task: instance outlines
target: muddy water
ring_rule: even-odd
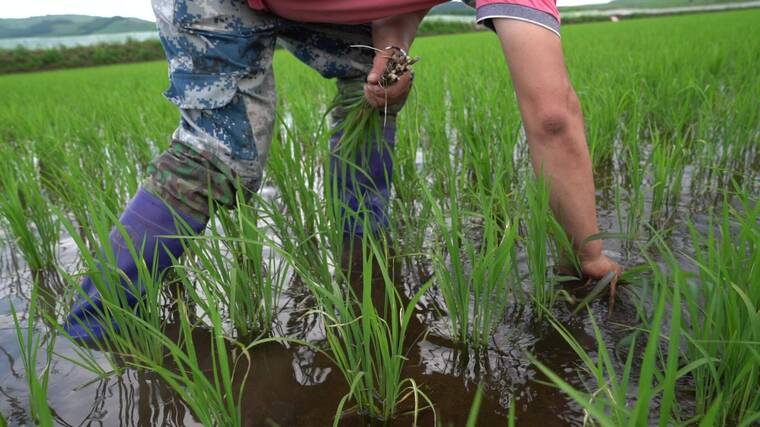
[[[422,339],[410,342],[404,376],[413,377],[436,404],[438,421],[446,425],[464,425],[478,384],[483,384],[485,392],[478,425],[505,425],[509,406],[514,404],[519,425],[561,426],[582,424],[584,413],[556,389],[541,382],[543,378],[528,361],[531,354],[575,386],[582,387],[583,377],[578,358],[548,323],[539,321],[528,306],[514,302],[510,304],[488,350],[479,355],[464,351],[449,341],[434,308],[436,295],[425,297],[418,307],[417,323],[409,334],[416,337],[426,328],[432,332]],[[58,425],[146,426],[150,425],[189,426],[199,424],[181,400],[153,374],[127,369],[124,374],[100,379],[66,359],[76,357],[74,345],[63,338],[56,340],[48,400]],[[318,426],[331,424],[338,402],[347,390],[345,381],[324,357],[307,348],[274,343],[254,348],[252,369],[247,379],[242,408],[246,425],[269,425],[270,421],[285,426]],[[4,244],[0,253],[0,411],[13,426],[30,424],[24,370],[10,309],[12,303],[23,319],[33,278],[9,244]],[[314,305],[307,289],[293,281],[284,293],[278,328],[282,336],[295,336],[319,343],[324,337],[315,318],[303,315]],[[624,335],[623,326],[639,323],[630,293],[623,293],[613,313],[609,314],[605,301],[593,302],[592,310],[610,348]],[[674,229],[666,238],[675,251],[692,252],[683,219],[688,216],[701,228],[706,228],[707,220],[703,203],[695,203],[687,185],[668,223]],[[408,295],[432,274],[425,259],[399,259],[393,266],[399,288]],[[591,354],[596,346],[590,321],[586,315],[571,315],[571,308],[560,302],[555,309],[558,317]],[[617,230],[625,218],[615,206],[610,184],[599,192],[602,229]],[[72,272],[77,270],[77,251],[71,239],[63,238],[60,249],[61,265]],[[606,247],[610,255],[631,266],[640,262],[634,251],[614,242]],[[367,425],[360,417],[348,415],[341,425]],[[421,425],[433,425],[433,413],[429,411],[421,413]],[[207,331],[197,330],[196,343],[208,342]],[[47,279],[46,286],[55,292],[63,292],[54,280]],[[200,347],[201,359],[208,361],[208,349]],[[43,335],[48,327],[38,321],[36,327]],[[408,425],[411,419],[401,418],[396,425]],[[630,284],[628,290],[632,292],[644,284]],[[527,271],[525,260],[520,258],[520,270]]]
[[[422,304],[416,325],[409,334],[417,337],[429,320],[434,333],[409,344],[409,356],[404,375],[414,378],[437,405],[437,417],[448,425],[464,425],[478,384],[484,382],[486,394],[479,414],[482,425],[504,425],[509,404],[514,400],[520,425],[563,425],[580,423],[583,414],[555,389],[536,382],[540,377],[528,361],[528,354],[533,354],[557,372],[565,373],[568,379],[577,383],[576,365],[579,360],[552,328],[535,321],[529,308],[512,303],[488,353],[474,354],[461,350],[446,339],[436,321],[432,301]],[[128,369],[123,375],[100,379],[60,357],[55,357],[51,370],[49,402],[60,425],[199,425],[190,412],[176,395],[153,374]],[[267,419],[284,426],[309,426],[330,424],[339,401],[347,390],[345,381],[324,357],[307,348],[273,343],[255,348],[253,352],[253,370],[248,378],[242,408],[247,425],[267,425]],[[0,308],[0,409],[12,426],[28,424],[26,381],[10,310],[10,303],[24,313],[32,279],[28,272],[13,273],[11,253],[6,249],[2,283],[2,301]],[[292,282],[284,297],[283,311],[280,315],[282,334],[311,339],[323,337],[316,320],[302,317],[313,304],[308,289]],[[402,288],[414,290],[429,273],[417,260],[396,263]],[[593,348],[594,344],[589,325],[583,317],[574,317],[560,306],[560,317],[582,342]],[[60,338],[54,346],[59,356],[75,358],[74,345]],[[63,261],[74,265],[77,256],[72,243],[65,239],[62,245]],[[624,304],[615,314],[622,322],[635,320],[633,309]],[[341,425],[366,425],[358,416],[346,416]],[[208,343],[207,331],[197,330],[196,343]],[[432,412],[422,412],[422,425],[433,425]],[[600,302],[593,309],[604,318],[606,307]],[[208,363],[208,349],[200,347],[201,359]],[[37,330],[43,332],[47,326],[38,321]],[[396,424],[407,425],[411,420],[401,418]],[[607,332],[614,335],[614,328],[604,326]]]

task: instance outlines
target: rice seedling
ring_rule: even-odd
[[[543,174],[539,174],[535,180],[530,180],[526,187],[527,193],[527,234],[525,240],[529,276],[532,283],[532,292],[531,297],[537,309],[537,318],[542,321],[544,311],[551,311],[557,298],[558,293],[555,287],[558,278],[548,277],[550,264],[549,255],[553,255],[555,260],[567,262],[562,267],[577,270],[577,263],[574,259],[572,245],[562,229],[552,214],[549,202],[550,193],[549,184],[545,180]]]
[[[182,398],[203,425],[214,425],[237,426],[243,425],[241,411],[243,391],[246,376],[251,367],[249,353],[252,344],[247,347],[224,337],[221,316],[218,311],[220,307],[209,304],[206,308],[214,307],[217,311],[209,310],[204,312],[210,319],[213,328],[208,335],[209,339],[210,360],[207,365],[199,359],[196,345],[204,345],[194,339],[194,330],[197,326],[190,319],[189,309],[185,302],[179,302],[178,307],[181,330],[178,342],[174,341],[139,318],[135,319],[139,326],[145,329],[145,334],[153,334],[163,343],[167,356],[167,360],[157,361],[139,354],[129,362],[130,366],[156,373],[164,381]],[[242,369],[242,379],[237,389],[234,381],[240,377]],[[229,343],[237,351],[229,351]]]
[[[202,288],[214,293],[223,303],[230,321],[240,337],[253,337],[267,334],[272,331],[277,314],[279,300],[286,278],[282,262],[276,259],[274,252],[265,250],[257,225],[258,214],[255,208],[244,203],[240,194],[235,213],[218,210],[211,220],[210,232],[205,236],[188,241],[188,251],[193,255],[190,261],[194,266],[194,281],[203,283]],[[221,236],[216,226],[219,222],[225,234]]]
[[[325,186],[324,179],[329,157],[323,133],[303,139],[289,127],[285,127],[282,140],[274,142],[271,148],[271,157],[267,171],[267,177],[278,189],[275,200],[269,201],[258,195],[253,196],[253,203],[259,211],[263,223],[276,238],[275,244],[282,248],[284,252],[292,255],[301,263],[308,266],[311,272],[329,279],[331,266],[337,265],[335,260],[340,258],[343,245],[343,226],[337,189],[332,188],[337,184],[334,175]],[[336,203],[325,203],[332,200]]]
[[[329,356],[343,375],[350,390],[337,407],[336,424],[345,413],[356,412],[370,419],[391,420],[405,412],[398,409],[402,404],[413,403],[412,411],[414,418],[426,399],[414,380],[400,378],[405,358],[404,343],[415,305],[426,289],[422,289],[404,306],[387,269],[388,256],[369,233],[364,233],[361,260],[345,259],[344,253],[352,254],[354,242],[344,235],[344,221],[363,221],[364,227],[369,227],[366,212],[347,208],[340,196],[339,176],[331,173],[324,182],[307,178],[319,163],[306,163],[299,160],[300,148],[296,143],[291,147],[281,144],[272,147],[273,157],[269,169],[269,178],[282,190],[272,202],[256,196],[256,203],[264,222],[274,234],[274,238],[260,229],[248,230],[276,250],[290,265],[315,296],[329,346]],[[356,260],[362,263],[361,295],[354,294],[349,285]],[[373,305],[373,278],[382,279],[380,306]],[[292,144],[296,134],[285,128],[287,142]],[[332,153],[322,148],[324,162],[328,163]],[[280,149],[291,148],[295,153],[280,156]],[[364,206],[359,193],[359,205]],[[424,407],[433,406],[428,400]],[[377,264],[379,272],[372,269]]]
[[[619,182],[615,187],[615,202],[617,213],[617,218],[621,233],[631,236],[632,241],[640,235],[645,206],[644,180],[645,174],[641,164],[638,132],[634,130],[633,134],[626,137],[624,142],[625,158],[625,168],[626,174],[623,182]],[[624,243],[624,248],[631,252],[632,243]],[[622,196],[625,191],[625,198]]]
[[[665,225],[669,217],[677,211],[681,190],[685,164],[686,148],[684,143],[669,143],[660,139],[656,135],[650,159],[652,166],[652,188],[651,215],[653,224]]]
[[[96,239],[92,228],[93,216],[90,209],[94,193],[107,195],[96,199],[110,212],[119,212],[131,195],[137,190],[136,177],[123,163],[134,164],[131,159],[123,158],[116,160],[101,155],[98,150],[108,150],[110,143],[105,143],[100,147],[83,147],[77,144],[60,144],[55,151],[64,151],[68,153],[54,158],[54,154],[48,153],[52,157],[39,160],[44,167],[46,179],[43,184],[50,194],[52,200],[74,223],[77,232],[85,241],[91,250],[96,250],[100,242]],[[100,169],[97,164],[114,164],[102,177],[90,171]],[[115,188],[116,182],[120,184],[119,189]],[[121,151],[110,149],[113,153]]]
[[[53,425],[53,418],[51,410],[48,404],[48,387],[54,346],[56,338],[55,334],[50,334],[46,337],[40,336],[35,327],[38,312],[39,294],[39,286],[33,286],[31,298],[26,313],[26,324],[22,326],[20,318],[14,306],[11,303],[11,313],[17,336],[18,343],[20,347],[29,394],[29,407],[33,422],[38,425],[49,426]],[[41,373],[38,372],[39,351],[44,351],[44,366]],[[0,420],[0,424],[4,424],[5,420]]]
[[[408,135],[399,132],[397,145],[394,151],[394,196],[391,200],[391,211],[390,216],[398,230],[398,236],[406,254],[419,253],[424,245],[430,212],[429,204],[423,195],[419,185],[422,179],[421,173],[418,169],[418,153],[420,149],[420,141],[419,134],[412,133]]]
[[[21,252],[30,269],[35,272],[54,269],[56,261],[56,250],[60,234],[60,223],[43,191],[30,154],[26,153],[20,156],[13,155],[11,149],[7,148],[0,153],[3,158],[13,156],[16,161],[8,163],[0,172],[0,214],[5,220],[8,235],[13,237],[14,244]]]
[[[201,286],[199,292],[192,286],[196,283],[191,279],[198,272],[194,268],[177,269],[179,280],[188,288],[192,305],[183,300],[176,301],[176,320],[179,326],[179,336],[173,339],[137,314],[119,307],[113,308],[114,313],[129,319],[136,335],[151,335],[161,346],[163,350],[161,359],[156,359],[153,354],[141,352],[138,347],[122,361],[128,368],[144,370],[158,376],[187,404],[195,417],[204,425],[242,426],[241,401],[248,374],[251,368],[250,349],[262,341],[255,341],[247,346],[225,337],[221,306],[221,301],[216,298],[213,290]],[[199,307],[202,318],[199,322],[191,307]],[[197,336],[209,338],[209,343],[199,342]],[[208,349],[208,355],[200,355],[201,347]]]
[[[580,358],[590,378],[584,380],[588,391],[577,390],[567,381],[534,358],[533,362],[548,379],[579,404],[584,410],[584,422],[594,425],[610,426],[625,425],[648,425],[655,423],[666,425],[682,422],[678,409],[676,382],[710,361],[707,357],[692,360],[684,366],[680,365],[682,325],[680,310],[674,309],[666,324],[666,310],[669,304],[673,307],[680,307],[681,286],[685,285],[684,276],[677,269],[675,276],[654,267],[655,286],[662,290],[655,302],[654,312],[647,329],[634,329],[628,340],[620,343],[629,345],[621,367],[615,352],[611,353],[592,312],[588,310],[589,318],[597,345],[595,354],[585,349],[566,327],[547,312],[550,322]],[[646,345],[644,351],[639,355],[636,342],[645,333]],[[663,340],[667,343],[667,351],[660,348]]]
[[[376,241],[368,233],[361,241],[361,291],[359,296],[344,281],[312,282],[308,285],[319,301],[319,312],[323,320],[331,357],[349,385],[350,391],[339,405],[336,415],[336,426],[346,401],[354,401],[355,407],[347,412],[355,412],[374,420],[390,421],[403,413],[400,409],[402,404],[412,404],[410,412],[416,426],[417,413],[425,409],[433,409],[433,404],[422,391],[414,379],[401,377],[406,355],[405,342],[415,306],[430,286],[424,286],[413,295],[407,304],[403,303],[386,264],[389,260],[386,244]],[[383,300],[373,302],[373,295],[379,292]],[[375,278],[381,281],[379,290],[373,291],[377,284]],[[373,268],[379,269],[379,275]],[[352,276],[349,268],[348,277]]]
[[[127,327],[126,331],[108,331],[108,342],[97,343],[96,347],[112,352],[114,358],[111,362],[117,370],[105,373],[94,360],[93,354],[83,350],[79,351],[81,366],[100,376],[112,375],[124,369],[137,369],[161,379],[175,392],[203,425],[243,426],[241,411],[246,380],[251,368],[250,352],[256,346],[272,339],[255,340],[245,345],[226,336],[223,306],[227,304],[219,296],[214,284],[198,279],[203,273],[204,266],[199,262],[199,267],[192,264],[175,269],[176,280],[183,285],[187,298],[174,300],[173,311],[173,320],[178,326],[179,332],[177,337],[171,337],[166,333],[163,322],[157,324],[137,310],[133,310],[106,301],[104,312],[120,328]],[[144,343],[136,342],[147,338],[151,340]],[[203,342],[201,338],[207,338],[209,342]]]
[[[442,239],[442,245],[436,248],[434,257],[435,279],[444,301],[447,319],[453,339],[457,342],[477,348],[484,348],[488,343],[492,332],[502,317],[510,290],[515,282],[514,275],[516,271],[512,263],[517,229],[509,220],[500,220],[494,214],[503,209],[504,197],[495,195],[490,199],[484,198],[483,211],[476,214],[482,222],[482,240],[478,246],[466,237],[462,227],[467,214],[460,211],[457,191],[451,191],[450,195],[448,217],[444,214],[443,207],[439,206],[428,191],[426,195],[431,204],[434,220]],[[457,189],[457,178],[450,174],[449,189]]]
[[[635,328],[621,372],[593,317],[589,312],[597,343],[597,361],[590,356],[564,326],[552,318],[551,323],[580,356],[593,379],[589,394],[578,391],[565,380],[552,372],[539,361],[533,361],[548,378],[583,407],[589,419],[600,425],[644,425],[651,424],[750,425],[760,419],[760,404],[754,394],[748,391],[757,388],[758,345],[756,324],[760,318],[752,280],[758,257],[748,249],[757,244],[757,233],[749,227],[748,217],[756,218],[759,208],[744,199],[743,210],[737,216],[724,208],[721,226],[711,229],[705,238],[692,229],[697,249],[695,264],[699,269],[700,284],[692,284],[660,236],[656,235],[658,252],[665,256],[663,267],[650,258],[648,262],[654,283],[652,296],[655,307],[651,317],[642,309],[643,327]],[[696,407],[693,411],[683,406],[679,398],[684,392],[683,385],[686,378],[693,380]],[[741,265],[749,268],[735,276],[730,262],[716,260],[725,254],[736,257]],[[636,341],[642,332],[646,333],[646,347],[641,355],[636,351]],[[741,225],[738,233],[729,229],[729,220],[733,216]],[[716,238],[718,234],[733,235],[733,239]],[[630,396],[631,387],[637,390],[634,400]],[[745,327],[727,326],[734,322]]]
[[[760,253],[760,233],[757,226],[757,219],[760,214],[760,202],[751,198],[748,193],[739,193],[736,207],[732,207],[726,195],[719,214],[706,232],[701,232],[692,224],[690,228],[695,253],[692,260],[698,272],[699,285],[686,287],[685,298],[689,317],[687,351],[688,358],[708,357],[713,362],[694,371],[697,413],[705,417],[710,413],[720,424],[749,423],[760,419],[760,399],[754,391],[760,387],[758,368],[760,364]]]
[[[348,163],[354,163],[358,150],[363,149],[367,142],[375,139],[381,141],[382,123],[380,111],[366,101],[363,90],[365,82],[355,82],[346,88],[344,93],[338,95],[332,105],[331,109],[344,113],[345,117],[332,131],[341,136],[336,146],[336,156]],[[356,165],[360,167],[367,167],[364,165]]]
[[[374,107],[364,96],[364,81],[339,82],[338,93],[327,111],[331,118],[329,164],[325,170],[324,188],[326,201],[338,209],[339,217],[348,231],[361,234],[370,230],[360,230],[363,223],[362,215],[369,215],[373,233],[387,227],[387,207],[393,172],[393,153],[395,137],[395,113],[398,107],[386,104],[381,108]],[[379,84],[383,89],[396,84],[403,75],[411,72],[411,66],[418,60],[408,56],[403,49],[391,47],[381,50],[369,46],[357,45],[353,48],[373,49],[380,55],[387,55],[388,59],[385,69],[379,80]],[[356,206],[358,197],[373,205],[360,214],[364,207]]]

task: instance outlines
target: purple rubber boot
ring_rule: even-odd
[[[164,202],[144,189],[140,189],[134,198],[129,202],[120,218],[120,222],[131,238],[133,247],[139,254],[142,249],[142,256],[149,269],[156,265],[155,276],[160,275],[172,265],[172,257],[177,258],[185,251],[181,239],[163,236],[196,235],[205,229],[206,224],[181,213],[176,213],[185,223],[175,220],[175,214]],[[100,294],[91,278],[86,276],[81,285],[81,290],[64,324],[65,331],[75,340],[84,341],[102,340],[105,329],[101,315],[103,306]],[[116,265],[130,281],[122,279],[120,284],[125,290],[126,303],[133,308],[145,292],[144,285],[138,282],[138,268],[121,233],[114,226],[108,239],[116,261]],[[134,289],[139,289],[139,295],[135,295]]]
[[[358,150],[354,163],[367,169],[364,173],[356,172],[354,165],[346,165],[338,156],[331,156],[330,163],[330,169],[333,177],[336,181],[340,199],[344,205],[340,208],[344,221],[344,233],[348,235],[362,236],[364,232],[364,211],[368,214],[367,220],[373,234],[387,227],[388,223],[388,208],[392,184],[393,166],[392,152],[395,146],[395,123],[389,123],[384,126],[382,133],[383,140],[379,143],[374,140],[368,142],[366,148]],[[334,148],[343,134],[339,133],[331,137],[330,144]]]

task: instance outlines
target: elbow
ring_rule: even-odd
[[[568,89],[563,99],[542,100],[534,106],[536,126],[538,133],[545,138],[550,138],[565,137],[583,127],[583,120],[580,102],[572,89]]]
[[[553,139],[560,138],[568,134],[568,132],[572,125],[573,118],[569,111],[563,109],[551,108],[539,112],[537,119],[537,130],[542,139]]]
[[[564,101],[550,100],[539,102],[529,109],[525,122],[526,131],[530,145],[536,147],[567,150],[569,154],[573,154],[577,151],[585,148],[585,134],[582,113],[580,103],[574,92],[570,89]]]

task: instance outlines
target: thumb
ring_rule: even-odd
[[[378,84],[383,74],[384,74],[389,57],[385,51],[380,51],[375,54],[373,61],[372,67],[368,75],[367,79],[367,83],[372,84]]]

